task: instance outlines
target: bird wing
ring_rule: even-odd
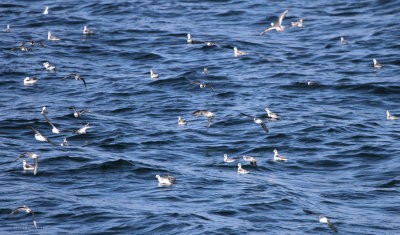
[[[41,46],[46,48],[46,47],[42,42],[38,41],[36,41],[37,44],[38,42]]]
[[[55,146],[56,146],[58,145],[48,139],[46,137],[46,141],[51,144]]]
[[[269,133],[269,131],[264,122],[262,123],[261,124],[262,128],[264,129],[266,133]]]
[[[87,92],[87,88],[86,83],[84,79],[80,77],[79,79],[82,80],[83,83],[85,87],[86,92]]]
[[[18,208],[11,212],[8,216],[10,216],[19,211],[25,209],[25,207],[18,207]]]
[[[207,84],[205,85],[209,87],[210,87],[213,92],[215,92],[215,89],[211,86],[213,85]]]
[[[247,117],[254,118],[253,116],[247,114],[241,113],[240,114]]]
[[[270,27],[264,30],[264,31],[260,33],[260,37],[261,36],[270,31],[276,28],[274,27]]]
[[[17,160],[27,155],[28,155],[28,153],[24,153],[22,154],[18,157],[17,157],[16,161]]]
[[[50,120],[47,118],[45,114],[42,114],[44,118],[52,127],[57,129],[54,124],[52,124]]]
[[[328,220],[328,222],[327,222],[329,226],[334,232],[338,232],[337,228]]]
[[[303,209],[304,212],[308,214],[312,214],[317,215],[319,216],[320,214],[307,210]]]
[[[35,229],[39,228],[37,226],[37,222],[33,211],[31,211],[33,222]]]
[[[206,111],[202,110],[197,110],[199,111],[195,111],[195,112],[191,114],[194,116],[200,116],[201,115]]]
[[[200,82],[199,81],[194,81],[190,83],[190,85],[194,84],[198,83],[196,84],[200,84]]]
[[[63,77],[62,80],[66,79],[73,76],[76,76],[76,74],[70,74],[70,75]]]
[[[35,158],[34,161],[35,162],[34,167],[34,175],[36,175],[38,168],[38,158]]]
[[[42,136],[42,134],[37,130],[33,127],[31,125],[27,124],[27,125],[31,130],[37,134]]]
[[[214,117],[212,116],[208,118],[207,128],[209,128],[211,126],[211,122]]]
[[[283,12],[280,16],[278,20],[278,24],[281,25],[282,25],[282,22],[284,18],[288,12],[290,10],[287,10]]]
[[[15,47],[10,49],[11,50],[15,50],[21,48],[23,46],[19,46]]]
[[[81,114],[86,112],[87,113],[93,113],[91,111],[87,110],[81,110],[79,113]]]

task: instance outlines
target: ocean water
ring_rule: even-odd
[[[1,41],[0,68],[0,152],[0,210],[0,234],[58,234],[324,234],[332,232],[326,224],[319,223],[317,216],[304,213],[303,209],[325,214],[342,234],[400,234],[400,228],[400,159],[400,120],[387,121],[385,113],[388,109],[395,115],[400,115],[400,50],[399,1],[267,1],[219,0],[197,1],[60,1],[5,1],[0,2]],[[305,17],[304,28],[290,28],[282,32],[271,31],[262,36],[258,35],[286,9],[289,9],[284,25]],[[39,111],[44,104],[48,109],[47,117],[59,128],[76,130],[88,122],[92,127],[85,136],[67,132],[54,135]],[[230,157],[250,155],[259,160],[257,169],[240,159],[244,168],[251,171],[249,175],[237,175],[237,163],[223,163],[225,152]],[[26,152],[40,153],[38,173],[24,172],[18,156]],[[58,145],[66,136],[71,146],[62,147],[36,141],[28,123]],[[10,49],[28,40],[42,41],[47,47],[35,46],[33,53]],[[34,229],[31,216],[23,212],[8,216],[11,211],[22,205],[29,205],[35,213],[39,229]],[[156,174],[176,176],[176,183],[169,187],[158,186]],[[208,110],[216,114],[210,128],[206,128],[207,118],[191,116],[197,110]],[[240,112],[262,118],[269,130],[269,134]],[[190,32],[195,41],[215,41],[216,46],[186,43],[186,34]],[[72,106],[93,111],[77,119],[68,108]],[[87,83],[87,94],[81,81],[61,78],[72,73],[80,74]],[[216,90],[200,89],[198,85],[188,85],[193,81],[209,82]],[[288,158],[289,162],[273,162],[273,149]],[[24,86],[23,79],[28,76],[40,78],[35,86]],[[266,106],[282,117],[278,120],[267,120]],[[42,65],[45,60],[56,66],[56,72],[46,71]],[[82,34],[84,24],[96,33],[87,37]],[[234,58],[233,46],[249,54]],[[188,120],[188,126],[177,126],[178,115]],[[61,41],[47,41],[47,31],[51,31]],[[373,57],[385,66],[380,69],[373,69]],[[149,69],[161,74],[158,79],[150,79]],[[49,15],[42,15],[45,6],[49,6]],[[11,33],[4,33],[7,24],[11,25]],[[341,35],[349,42],[341,46]],[[202,74],[204,66],[208,68],[209,74]],[[308,86],[306,80],[310,80],[315,84]]]

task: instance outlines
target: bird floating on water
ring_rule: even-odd
[[[81,110],[78,112],[74,106],[70,106],[69,109],[73,109],[74,113],[75,114],[73,114],[75,118],[77,118],[81,117],[83,113],[89,113],[91,114],[92,112],[88,110]]]
[[[279,32],[281,32],[285,30],[285,26],[282,25],[282,22],[284,18],[288,12],[290,10],[286,10],[280,15],[277,22],[275,23],[271,22],[271,27],[269,27],[262,32],[260,33],[260,37],[261,36],[268,32],[268,31],[275,30]]]
[[[304,212],[308,214],[318,215],[319,219],[319,222],[328,224],[331,229],[335,232],[338,232],[337,228],[329,221],[327,217],[321,214],[317,213],[307,210],[303,209]]]
[[[244,55],[247,55],[248,53],[238,50],[237,47],[234,47],[234,56],[236,57]]]
[[[215,117],[215,114],[209,111],[205,110],[199,110],[195,112],[191,115],[196,116],[198,116],[202,115],[208,118],[207,128],[209,128],[211,124],[212,119]]]
[[[347,43],[347,41],[343,38],[345,37],[341,37],[340,40],[342,45],[348,44]]]
[[[299,20],[295,22],[291,22],[289,26],[288,27],[288,28],[293,27],[306,27],[303,25],[303,21],[306,19],[303,18],[301,19],[299,19]]]
[[[48,139],[49,138],[44,137],[40,132],[30,125],[28,123],[27,125],[35,134],[35,139],[39,141],[46,142],[47,142],[55,146],[56,146],[56,144]]]
[[[241,174],[249,174],[250,172],[250,171],[243,169],[241,163],[238,163],[238,173]]]
[[[388,120],[395,120],[399,118],[393,115],[391,115],[389,110],[386,110],[387,121]]]
[[[62,143],[59,145],[64,146],[69,146],[69,144],[67,140],[67,138],[64,138]]]
[[[266,133],[270,132],[269,131],[264,122],[260,119],[247,114],[241,113],[241,115],[248,117],[253,118],[253,119],[256,124],[260,124]]]
[[[46,70],[53,71],[57,68],[56,67],[51,65],[50,64],[50,63],[46,61],[46,62],[43,63],[43,67],[44,66]]]
[[[30,170],[34,170],[36,168],[33,166],[28,164],[26,160],[23,160],[22,163],[23,163],[23,167],[24,171]]]
[[[278,154],[278,150],[276,149],[273,150],[274,154],[274,161],[283,161],[287,162],[289,160],[283,156]]]
[[[244,154],[243,159],[244,161],[249,162],[250,162],[250,163],[253,167],[257,167],[257,161],[254,157],[245,155]]]
[[[32,159],[34,159],[34,164],[33,168],[34,172],[34,175],[36,175],[38,168],[38,158],[41,156],[35,153],[29,152],[21,154],[19,157],[18,156],[16,160],[18,160],[23,157],[26,156]],[[26,170],[25,167],[27,163],[23,163],[24,169],[25,170]],[[30,165],[27,165],[28,169]]]
[[[52,35],[50,31],[48,31],[48,40],[50,40],[57,41],[62,39],[56,37]]]
[[[178,116],[178,125],[187,125],[187,120],[181,118],[181,116]]]
[[[85,27],[84,25],[83,34],[85,35],[94,34],[94,31],[89,30],[86,25]]]
[[[224,154],[224,162],[231,163],[237,161],[239,158],[240,160],[240,157],[230,158],[228,158],[228,154]]]
[[[280,116],[276,114],[269,110],[269,108],[265,108],[266,113],[267,111],[268,118],[275,119],[279,119],[280,117]]]
[[[159,74],[155,73],[154,72],[151,68],[150,73],[150,77],[153,78],[158,78],[159,76]]]
[[[6,28],[5,32],[10,32],[11,30],[10,31],[10,26],[11,25],[7,24],[7,28]]]
[[[157,178],[160,185],[172,185],[176,179],[177,178],[167,175],[161,177],[160,175],[156,175],[156,179]]]
[[[85,87],[86,92],[87,92],[87,88],[85,80],[78,74],[70,74],[70,75],[63,77],[62,80],[64,80],[70,77],[74,77],[76,81],[77,80],[81,80],[83,83]]]
[[[308,86],[312,86],[314,83],[310,80],[306,80]]]
[[[206,67],[204,67],[203,72],[203,74],[208,74],[208,68]]]
[[[374,58],[373,60],[374,68],[381,68],[384,66],[382,64],[378,63],[376,59]]]
[[[41,14],[47,15],[48,13],[49,8],[50,7],[46,6],[44,12]]]
[[[35,218],[33,210],[27,206],[24,205],[23,207],[19,207],[10,213],[8,216],[10,216],[19,211],[25,211],[27,213],[31,213],[33,221],[33,223],[36,230],[38,228],[36,218]]]
[[[212,86],[211,84],[199,82],[200,81],[194,81],[190,83],[190,85],[195,84],[199,84],[200,88],[203,88],[201,89],[208,87],[214,92],[215,92],[215,90]]]
[[[39,78],[27,77],[24,79],[24,85],[27,85],[28,86],[36,84],[38,82]]]

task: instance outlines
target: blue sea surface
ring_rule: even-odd
[[[19,1],[3,0],[0,4],[0,92],[0,167],[0,234],[270,234],[322,234],[333,233],[329,226],[318,222],[318,216],[304,213],[303,208],[327,216],[341,234],[400,234],[400,120],[386,120],[386,110],[400,117],[400,1],[299,1],[223,0],[189,1],[107,0],[91,1]],[[305,17],[304,28],[291,27],[282,32],[273,31],[259,35],[287,9],[288,13],[283,21],[284,26]],[[25,151],[40,154],[38,174],[23,170],[21,160],[14,160]],[[49,119],[60,129],[76,130],[88,123],[92,127],[83,136],[70,132],[54,134],[40,113],[42,106],[47,106]],[[258,166],[239,160],[251,174],[237,175],[237,163],[224,163],[223,154],[233,157],[248,155],[257,158]],[[35,45],[32,51],[8,50],[28,40],[42,41],[47,48]],[[25,204],[34,211],[39,228],[35,231],[31,215],[21,212],[8,216],[11,211]],[[177,178],[173,186],[159,186],[155,175],[170,175]],[[28,123],[57,145],[36,141]],[[207,129],[207,118],[191,114],[198,110],[208,110],[216,115]],[[260,125],[239,113],[252,115],[264,121],[270,132],[265,132]],[[69,106],[92,111],[75,119]],[[25,86],[22,81],[28,76],[40,78],[35,86]],[[80,74],[87,84],[87,93],[82,82],[73,78],[61,79],[72,73]],[[287,158],[289,162],[273,162],[274,149]],[[266,107],[282,117],[278,120],[267,119]],[[198,84],[190,85],[193,81],[209,83],[215,90],[200,88]],[[45,60],[56,66],[56,71],[46,71],[42,64]],[[189,121],[185,127],[177,125],[178,115]],[[234,57],[233,46],[249,55]],[[96,33],[85,36],[82,31],[85,25]],[[48,30],[61,41],[47,41]],[[150,68],[160,74],[158,79],[150,79]],[[374,70],[372,58],[385,66]],[[188,32],[197,43],[187,44]],[[66,136],[70,146],[59,146]],[[340,36],[349,42],[345,45],[340,44]],[[217,42],[214,46],[206,46],[205,41]],[[49,15],[41,14],[49,5]],[[8,23],[12,32],[4,32]],[[209,74],[203,74],[204,66],[208,68]],[[32,165],[33,159],[24,158]],[[310,87],[305,80],[312,80]]]

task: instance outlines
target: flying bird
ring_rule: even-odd
[[[329,221],[327,217],[326,217],[321,214],[317,213],[307,210],[303,209],[304,212],[308,214],[318,215],[319,217],[319,222],[328,224],[331,229],[335,232],[338,232],[337,228]]]
[[[21,46],[24,46],[26,44],[30,44],[30,46],[36,46],[34,45],[39,44],[43,47],[46,48],[46,47],[42,42],[38,41],[26,41],[22,43]]]
[[[272,22],[270,27],[266,29],[262,32],[260,33],[260,37],[261,36],[268,32],[272,30],[277,30],[275,31],[281,32],[285,30],[285,26],[282,25],[282,22],[289,10],[286,10],[280,15],[277,22],[275,23]]]
[[[87,88],[85,80],[78,74],[71,74],[67,76],[66,76],[63,78],[61,79],[64,80],[70,77],[74,77],[76,81],[77,80],[81,80],[83,83],[85,87],[87,93]]]
[[[35,139],[39,141],[47,142],[55,146],[56,146],[56,144],[48,139],[49,138],[44,137],[40,132],[30,125],[28,123],[27,125],[34,133],[35,131]]]
[[[207,128],[209,128],[211,124],[212,119],[215,117],[215,114],[209,111],[205,110],[199,110],[195,112],[191,115],[196,116],[198,116],[202,115],[208,118]]]
[[[19,211],[25,211],[27,213],[31,213],[32,215],[33,222],[35,229],[39,228],[37,226],[36,218],[35,218],[33,210],[27,206],[24,205],[23,207],[19,207],[10,213],[8,216],[10,216]]]
[[[83,113],[92,113],[91,111],[87,110],[81,110],[78,112],[74,106],[70,106],[69,109],[73,109],[74,113],[74,117],[77,118],[81,117]]]
[[[264,122],[260,119],[247,114],[241,113],[241,115],[248,117],[253,118],[253,119],[256,124],[260,124],[266,133],[270,132],[269,131]]]
[[[215,91],[215,90],[212,86],[211,84],[199,82],[200,81],[194,81],[190,83],[190,85],[195,84],[199,84],[200,88],[202,88],[202,89],[207,87],[211,87],[210,88],[214,93]]]

